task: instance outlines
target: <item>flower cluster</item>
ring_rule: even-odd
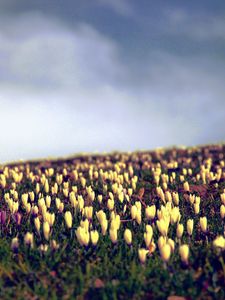
[[[0,205],[0,222],[1,232],[14,232],[11,242],[12,251],[20,251],[20,247],[24,246],[33,249],[38,249],[42,252],[57,250],[63,242],[60,237],[60,232],[74,242],[75,247],[94,247],[97,254],[99,241],[110,240],[113,248],[117,245],[124,247],[129,251],[134,251],[143,265],[151,256],[158,255],[166,265],[174,254],[178,254],[182,263],[188,265],[194,243],[211,244],[213,248],[225,250],[225,241],[224,232],[220,230],[211,232],[213,218],[210,210],[205,209],[205,202],[210,200],[214,211],[220,216],[222,225],[225,217],[225,190],[218,189],[219,183],[225,181],[224,158],[218,159],[215,164],[210,156],[204,160],[200,157],[197,164],[189,158],[196,149],[185,149],[187,158],[180,159],[179,151],[174,149],[168,158],[165,150],[160,149],[152,153],[128,153],[91,157],[79,157],[63,163],[59,166],[58,162],[26,163],[1,167],[0,184],[2,199]],[[213,185],[217,192],[217,199],[204,192],[208,185]],[[220,201],[219,207],[214,208],[216,202]]]

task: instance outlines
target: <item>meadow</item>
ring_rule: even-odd
[[[20,162],[0,166],[0,299],[175,299],[225,299],[225,145],[210,145],[199,147],[160,149],[153,151],[96,155],[82,155],[63,159]]]

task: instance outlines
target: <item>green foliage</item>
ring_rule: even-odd
[[[50,246],[46,252],[40,251],[39,247],[43,242],[43,235],[35,233],[35,246],[33,250],[23,243],[24,234],[28,231],[35,231],[32,217],[24,214],[20,225],[16,224],[12,217],[8,223],[0,225],[0,299],[97,299],[165,299],[171,295],[183,296],[189,299],[225,299],[225,251],[217,252],[212,246],[212,240],[218,235],[222,235],[224,230],[224,224],[220,217],[220,195],[225,187],[224,179],[219,182],[217,188],[211,183],[207,184],[207,193],[201,197],[201,210],[200,215],[208,217],[208,233],[206,237],[198,228],[199,217],[185,199],[183,193],[180,193],[180,210],[182,214],[182,222],[185,226],[187,220],[193,218],[195,226],[192,237],[183,236],[182,242],[190,245],[190,257],[188,265],[184,265],[180,259],[177,246],[167,265],[162,262],[158,248],[148,258],[145,264],[140,264],[136,249],[144,246],[143,235],[145,224],[138,225],[133,222],[127,222],[121,223],[121,229],[118,234],[118,241],[114,246],[108,235],[101,236],[96,246],[81,247],[75,236],[75,231],[79,225],[81,217],[77,214],[73,220],[73,225],[70,230],[66,229],[63,214],[57,213],[51,238],[59,242],[59,249],[53,250]],[[163,203],[156,197],[153,173],[149,169],[141,168],[140,161],[133,160],[134,172],[138,177],[137,191],[144,187],[145,193],[142,200],[148,205],[156,204],[157,208]],[[19,195],[35,189],[35,185],[26,178],[17,188]],[[132,246],[126,245],[123,238],[124,228],[131,228],[134,235]],[[93,183],[89,180],[97,195],[103,194],[103,182],[101,178],[99,181]],[[14,252],[10,249],[11,241],[14,236],[19,236],[20,244],[18,251]],[[169,187],[171,191],[180,191],[182,185],[178,177]],[[10,191],[9,185],[4,189],[0,189],[1,202],[0,209],[6,209],[3,199],[5,193]],[[194,175],[198,173],[200,169],[201,160],[192,163]],[[52,166],[60,172],[64,167],[64,163],[53,162]],[[59,196],[65,200],[65,208],[70,210],[69,201],[60,190]],[[161,161],[170,160],[170,150],[161,156]],[[93,224],[100,233],[100,226],[96,221],[96,216],[93,216]],[[170,234],[174,236],[176,231],[176,225],[171,225]],[[152,152],[152,162],[156,163],[160,161]],[[67,169],[72,170],[73,162],[67,162]],[[98,202],[94,203],[96,211],[102,208]],[[194,184],[191,176],[188,176],[189,185]],[[185,157],[186,153],[182,154],[178,153],[176,158]],[[112,191],[110,184],[107,180],[104,184],[108,184],[108,191]],[[75,183],[69,178],[70,184],[77,184],[81,190],[80,183]],[[193,153],[193,158],[197,159],[199,152]],[[167,174],[168,170],[162,166],[162,172]],[[120,203],[117,203],[116,209],[120,211]],[[156,242],[159,235],[154,233]],[[7,208],[8,217],[11,214]],[[51,211],[56,212],[55,206]],[[33,169],[39,167],[34,164]],[[51,182],[55,182],[54,175]],[[44,189],[42,194],[46,195]],[[116,162],[116,158],[111,159]],[[197,196],[200,192],[195,192]],[[25,209],[21,207],[21,212]]]

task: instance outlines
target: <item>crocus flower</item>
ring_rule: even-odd
[[[189,236],[191,236],[193,231],[193,226],[194,222],[193,219],[189,219],[187,222],[187,231]]]
[[[34,241],[34,237],[33,233],[27,232],[24,237],[24,243],[32,248],[33,248]]]
[[[176,234],[179,239],[181,238],[183,234],[184,228],[183,224],[178,224],[177,227]]]
[[[130,245],[132,242],[132,234],[131,230],[127,228],[124,232],[124,238],[127,244]]]
[[[115,244],[117,241],[117,230],[115,229],[110,229],[109,232],[111,241]]]
[[[188,261],[189,253],[189,246],[186,244],[184,244],[180,246],[179,249],[179,253],[181,257],[181,260],[185,263],[189,262]]]
[[[207,230],[207,219],[204,215],[204,217],[200,217],[200,224],[201,230],[205,233]]]
[[[0,224],[4,225],[6,221],[7,216],[6,211],[0,211]]]
[[[94,246],[97,244],[99,238],[99,234],[97,230],[92,230],[90,233],[91,241]]]
[[[17,237],[14,237],[11,242],[11,248],[13,252],[16,252],[18,250],[19,246],[19,241]]]
[[[162,258],[164,262],[168,262],[170,258],[171,252],[171,246],[169,244],[165,244],[165,245],[161,247],[160,252]]]
[[[49,240],[50,231],[50,227],[49,223],[45,221],[43,224],[43,230],[44,236],[46,240]]]
[[[147,254],[148,254],[148,250],[144,249],[146,248],[142,248],[138,250],[138,253],[139,259],[141,263],[145,263]]]
[[[154,205],[150,206],[147,206],[145,209],[145,213],[146,219],[154,219],[156,212],[156,206]]]
[[[72,226],[72,215],[70,211],[66,211],[68,212],[65,212],[64,219],[65,217],[65,222],[68,229],[69,227],[69,230]]]

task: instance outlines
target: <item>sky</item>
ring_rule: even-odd
[[[129,151],[184,145],[188,146],[221,142],[225,140],[225,1],[205,1],[99,0],[0,0],[0,163],[16,160],[49,157],[58,157],[80,152]]]

